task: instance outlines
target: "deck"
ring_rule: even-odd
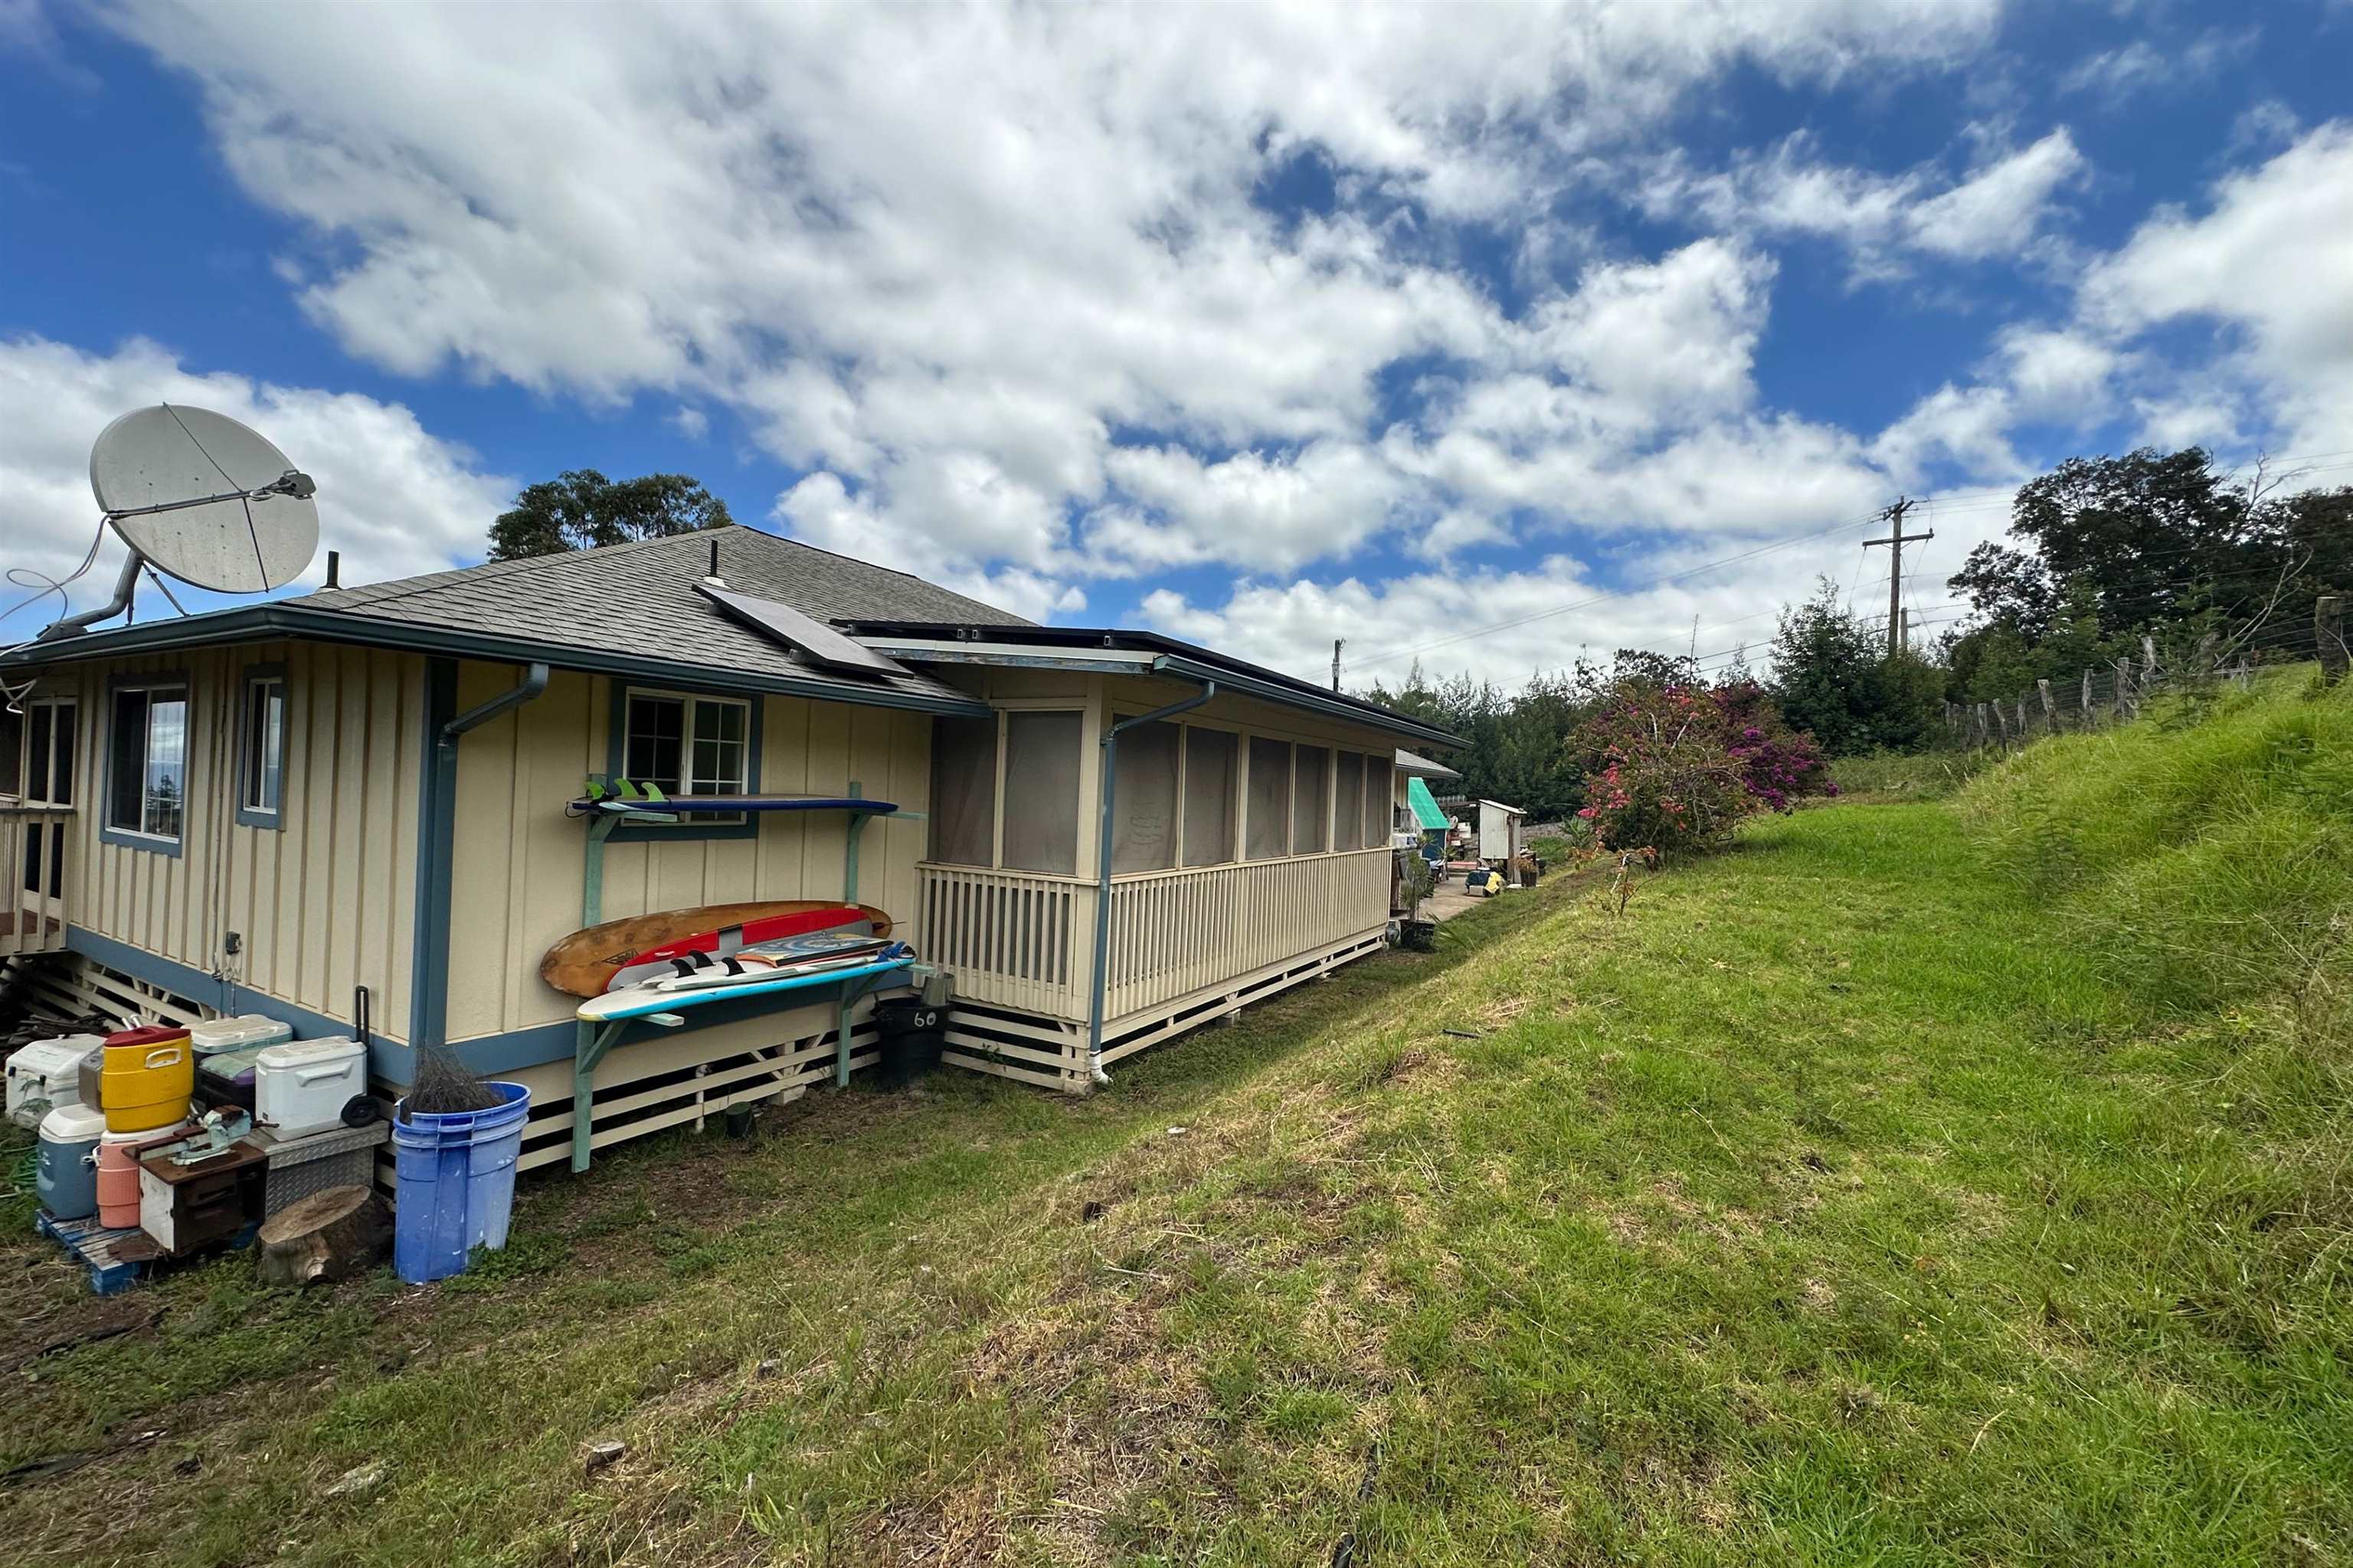
[[[69,917],[65,861],[74,811],[69,807],[0,805],[0,889],[5,889],[5,901],[0,901],[0,959],[64,950]]]

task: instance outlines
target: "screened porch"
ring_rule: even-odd
[[[1107,1024],[1217,995],[1258,974],[1385,927],[1388,909],[1392,754],[1189,715],[1126,728],[1119,737],[1111,825],[1110,939],[1103,1012]],[[1101,800],[1101,725],[1128,719],[1131,711],[1113,703],[1094,707],[1008,705],[989,720],[944,719],[935,722],[929,853],[923,864],[918,951],[955,973],[957,999],[1072,1022],[1087,1019],[1097,905],[1097,814]]]

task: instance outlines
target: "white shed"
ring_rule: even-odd
[[[1487,800],[1478,801],[1479,814],[1479,858],[1489,863],[1501,863],[1506,866],[1516,861],[1521,846],[1521,824],[1525,813],[1523,809]]]

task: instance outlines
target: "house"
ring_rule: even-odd
[[[396,1095],[421,1042],[448,1043],[475,1070],[527,1083],[534,1093],[524,1164],[575,1157],[575,1121],[597,1148],[756,1099],[783,1097],[872,1060],[871,1006],[707,1007],[683,1029],[642,1031],[601,1058],[575,1096],[576,1001],[539,980],[541,954],[595,918],[756,899],[841,898],[881,906],[923,961],[952,975],[951,1061],[1054,1088],[1084,1089],[1121,1056],[1378,948],[1388,917],[1391,762],[1398,740],[1450,745],[1453,737],[1370,705],[1149,632],[1039,627],[904,574],[734,525],[701,534],[498,564],[85,633],[6,654],[0,676],[26,695],[0,735],[0,885],[16,891],[0,957],[58,953],[39,980],[60,1003],[178,1019],[256,1011],[286,1020],[301,1037],[365,1033],[374,1084]],[[871,800],[871,809],[689,814],[672,823],[622,821],[606,842],[566,810],[591,774],[649,779],[672,793]],[[845,632],[867,653],[845,662],[820,646]]]
[[[1432,781],[1460,781],[1461,772],[1416,753],[1399,747],[1394,757],[1394,827],[1399,832],[1419,834],[1426,831],[1444,832],[1446,820],[1437,805],[1430,787]]]

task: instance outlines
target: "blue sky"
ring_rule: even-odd
[[[1307,674],[1345,637],[1353,681],[1462,668],[1504,682],[1628,641],[1714,653],[1770,636],[1773,609],[1824,572],[1878,607],[1863,522],[1898,492],[1931,497],[1910,602],[1924,626],[1952,615],[1940,578],[2002,524],[2009,487],[2068,453],[2200,441],[2235,463],[2266,450],[2330,484],[2353,475],[2353,5],[1765,0],[1407,10],[614,8],[317,8],[0,1],[0,469],[18,514],[5,564],[58,573],[78,562],[94,526],[82,466],[89,439],[116,411],[168,397],[248,418],[320,478],[323,532],[359,579],[478,559],[488,520],[518,485],[573,466],[696,473],[745,521],[907,568],[1044,619],[1153,625]],[[28,632],[55,600],[0,625]]]

